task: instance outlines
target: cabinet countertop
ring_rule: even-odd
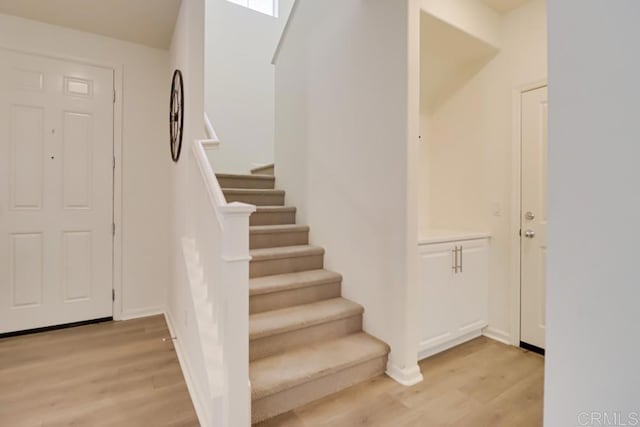
[[[491,233],[484,231],[474,231],[452,230],[442,230],[437,229],[433,230],[427,230],[420,233],[418,240],[418,246],[441,243],[472,240],[487,239],[491,237]]]

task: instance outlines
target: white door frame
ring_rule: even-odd
[[[522,109],[521,98],[523,93],[538,89],[549,85],[546,79],[519,86],[512,90],[512,105],[513,109],[512,126],[512,192],[510,242],[512,256],[510,272],[511,293],[510,302],[511,344],[520,347],[521,329],[521,240],[520,236],[521,218],[521,195],[522,155],[521,145],[522,141],[521,135],[522,121],[521,113]]]
[[[113,237],[113,281],[112,288],[115,294],[112,311],[114,320],[123,320],[123,289],[122,272],[123,268],[122,261],[122,156],[123,125],[122,120],[123,107],[122,103],[124,66],[122,64],[106,63],[85,58],[58,55],[43,51],[13,48],[0,43],[0,49],[59,60],[78,63],[112,70],[114,74],[114,89],[116,93],[113,109],[113,152],[115,163],[113,179],[113,221],[115,225],[115,233]]]

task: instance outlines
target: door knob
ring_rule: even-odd
[[[525,219],[530,221],[535,219],[535,214],[533,212],[529,211],[525,213]]]
[[[535,231],[529,229],[524,232],[524,236],[527,238],[534,238],[535,236]]]

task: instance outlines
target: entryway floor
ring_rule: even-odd
[[[163,315],[120,322],[110,322],[0,340],[0,426],[15,427],[88,426],[124,426],[128,427],[169,426],[197,426],[198,422]]]
[[[197,420],[164,318],[154,317],[121,322],[111,322],[0,340],[0,425],[16,427],[89,426],[198,426]],[[425,381],[413,387],[403,387],[384,375],[261,424],[260,426],[305,427],[320,426],[343,427],[361,426],[426,427],[454,426],[467,427],[525,427],[542,426],[544,359],[538,355],[482,337],[420,362]]]
[[[409,388],[401,386],[386,376],[377,378],[263,423],[258,426],[303,427],[319,426],[342,427],[365,426],[394,427],[435,427],[446,426],[469,427],[527,427],[542,426],[544,359],[539,355],[514,347],[507,346],[486,338],[482,337],[420,362],[424,379],[422,383]]]

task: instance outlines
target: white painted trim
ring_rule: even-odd
[[[209,197],[212,205],[215,209],[216,217],[222,227],[224,220],[223,216],[227,213],[232,214],[241,214],[249,216],[256,210],[255,206],[237,202],[227,203],[216,177],[211,168],[206,152],[205,147],[210,149],[218,145],[215,141],[207,140],[195,140],[193,146],[193,150],[196,160],[198,166],[209,193]]]
[[[113,88],[117,94],[113,109],[113,155],[115,159],[116,166],[113,173],[113,187],[112,216],[116,229],[113,239],[112,287],[115,292],[115,296],[112,306],[112,316],[114,320],[123,320],[123,273],[122,258],[123,254],[122,221],[122,206],[123,184],[122,172],[123,134],[123,121],[124,65],[117,63],[107,63],[86,58],[51,54],[50,52],[33,49],[17,49],[0,43],[0,49],[18,53],[36,56],[108,69],[113,71]]]
[[[482,336],[482,331],[486,325],[482,325],[481,327],[477,327],[471,331],[468,332],[461,335],[455,335],[453,338],[442,341],[434,345],[427,342],[427,344],[421,343],[418,355],[418,359],[421,360],[442,352],[471,340]]]
[[[495,341],[508,345],[512,345],[511,337],[508,333],[498,329],[490,327],[486,327],[482,333],[486,337]]]
[[[512,91],[512,178],[512,190],[510,244],[512,256],[510,270],[511,295],[510,299],[511,305],[509,317],[510,317],[511,334],[508,339],[509,343],[515,346],[520,346],[521,286],[521,244],[520,240],[521,192],[521,171],[522,167],[521,140],[521,97],[523,93],[547,86],[547,80],[543,79],[536,82],[517,86]]]
[[[290,27],[292,21],[295,16],[297,9],[300,0],[294,0],[291,10],[286,23],[283,29],[283,31],[271,61],[271,65],[276,65],[278,58],[285,40],[286,40]]]
[[[419,383],[423,381],[423,376],[418,365],[416,365],[410,368],[401,368],[393,364],[389,363],[387,367],[386,375],[388,376],[400,384],[406,386],[412,386]]]
[[[418,240],[418,246],[422,246],[443,243],[459,242],[475,240],[482,240],[489,239],[492,237],[490,232],[453,231],[445,230],[431,230],[421,234]]]
[[[206,112],[204,114],[205,131],[207,138],[207,142],[210,142],[219,143],[219,139]]]
[[[145,308],[128,311],[122,312],[118,320],[129,320],[147,317],[165,314],[165,307],[152,307],[150,308]]]
[[[211,425],[208,421],[206,415],[207,413],[205,409],[207,400],[205,396],[201,396],[197,391],[197,387],[195,387],[193,377],[193,371],[190,366],[188,360],[183,351],[180,341],[177,336],[172,316],[168,310],[164,312],[165,319],[170,333],[170,335],[173,339],[173,343],[182,372],[199,422],[201,426],[206,426]]]
[[[195,219],[192,239],[183,239],[183,250],[193,248],[193,261],[184,256],[188,267],[198,264],[198,269],[193,271],[187,270],[191,284],[202,281],[201,289],[192,289],[196,317],[205,316],[212,318],[200,327],[200,338],[207,369],[209,389],[221,388],[219,395],[212,404],[220,407],[214,410],[214,416],[223,425],[250,425],[251,390],[246,386],[249,382],[249,343],[246,338],[249,331],[249,262],[251,258],[249,251],[249,216],[256,210],[256,206],[235,202],[227,203],[206,153],[206,148],[212,149],[218,145],[216,141],[194,140],[192,148],[195,163],[192,194]],[[218,374],[228,376],[229,380],[221,381],[217,378]],[[212,371],[218,364],[219,372]]]
[[[112,272],[113,288],[115,292],[115,297],[113,303],[113,316],[114,320],[120,320],[123,318],[124,304],[123,298],[124,292],[123,269],[123,204],[122,200],[123,192],[123,121],[124,75],[123,66],[114,68],[114,88],[116,92],[116,100],[114,104],[113,117],[113,154],[115,158],[115,167],[113,171],[113,221],[115,225],[115,234],[113,240],[113,268]]]

